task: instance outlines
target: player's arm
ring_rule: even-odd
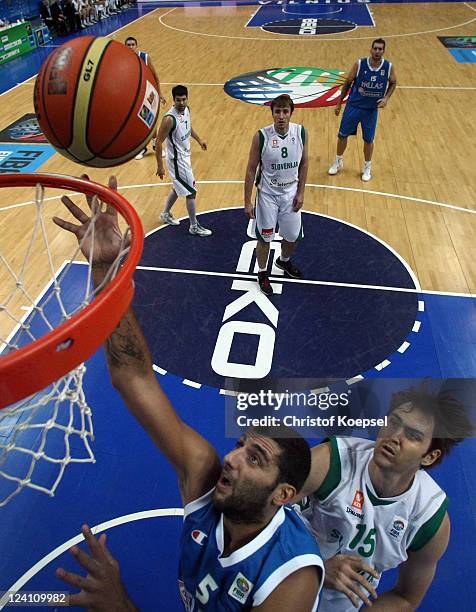
[[[397,583],[393,589],[379,596],[377,600],[372,605],[372,610],[379,610],[387,612],[410,612],[416,610],[422,601],[433,580],[439,560],[446,550],[449,541],[450,531],[450,523],[448,515],[446,514],[437,532],[425,546],[418,551],[409,553],[408,559],[399,568]]]
[[[148,63],[148,65],[154,77],[157,84],[160,102],[164,105],[166,103],[166,99],[162,96],[160,81],[158,73],[155,68],[149,56]]]
[[[106,353],[112,384],[119,392],[130,410],[176,470],[184,505],[196,499],[212,488],[217,480],[221,469],[219,459],[213,447],[178,416],[159,384],[153,371],[151,355],[141,329],[131,308],[105,343]],[[95,284],[101,281],[102,271],[95,271]]]
[[[378,108],[384,108],[386,105],[389,99],[395,90],[397,85],[397,81],[395,71],[393,64],[392,64],[390,73],[389,78],[389,82],[388,87],[386,93],[384,97],[378,101]]]
[[[296,212],[302,208],[304,201],[304,193],[308,170],[308,134],[303,128],[303,134],[304,142],[302,155],[298,171],[298,187],[296,195],[293,202],[293,208]]]
[[[207,150],[207,143],[199,137],[199,136],[196,131],[192,128],[191,129],[191,136],[200,146],[202,150]]]
[[[162,147],[163,143],[167,137],[171,130],[173,126],[173,120],[171,116],[167,115],[162,118],[162,119],[156,139],[155,153],[157,165],[157,170],[156,174],[162,179],[164,178],[165,174],[162,155]]]
[[[340,97],[337,103],[335,110],[335,114],[339,115],[343,101],[348,93],[357,75],[358,69],[358,62],[355,62],[348,74],[344,83],[342,87]]]
[[[129,409],[174,467],[178,476],[184,505],[200,497],[216,483],[221,469],[219,460],[215,450],[206,440],[186,424],[177,414],[159,385],[152,368],[152,360],[145,338],[132,310],[129,309],[105,344],[105,349],[112,383],[122,396]],[[65,195],[61,200],[80,225],[55,217],[54,222],[62,228],[75,234],[86,258],[92,257],[93,280],[96,287],[100,286],[121,249],[122,237],[118,222],[117,211],[109,206],[99,212],[95,227],[93,247],[91,251],[91,240],[81,241],[90,226],[90,217]],[[109,179],[109,186],[115,190],[118,184],[114,176]],[[88,203],[92,209],[96,206],[93,199],[88,196]]]
[[[256,176],[256,172],[260,159],[259,131],[254,136],[252,140],[247,167],[246,170],[244,186],[244,205],[245,211],[249,218],[254,218],[254,213],[252,199],[253,184]]]
[[[316,598],[320,588],[320,584],[322,577],[320,570],[315,566],[307,566],[296,571],[283,580],[272,592],[261,605],[253,607],[252,610],[256,612],[275,612],[277,609],[280,612],[311,612]]]

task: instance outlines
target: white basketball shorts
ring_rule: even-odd
[[[295,193],[276,196],[257,190],[255,210],[255,233],[258,238],[266,242],[270,242],[274,239],[276,227],[279,226],[279,233],[282,238],[289,242],[294,242],[298,239],[303,237],[301,211],[293,211],[293,202]]]
[[[194,196],[196,193],[196,184],[190,161],[190,157],[182,158],[169,158],[167,155],[167,166],[172,180],[174,191],[179,197],[184,196]]]

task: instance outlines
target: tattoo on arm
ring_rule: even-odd
[[[106,351],[111,368],[120,368],[125,367],[137,370],[143,370],[147,369],[149,363],[148,352],[144,339],[136,333],[135,324],[126,316],[119,324],[106,342]]]

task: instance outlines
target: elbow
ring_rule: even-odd
[[[110,378],[113,388],[120,393],[123,398],[125,398],[129,395],[133,395],[137,392],[134,390],[139,390],[144,388],[149,377],[149,375],[155,380],[155,376],[152,369],[150,369],[150,374],[148,371],[119,369],[110,369]]]

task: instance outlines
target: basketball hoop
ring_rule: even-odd
[[[82,179],[52,174],[0,174],[0,188],[36,187],[35,201],[24,204],[37,207],[31,228],[25,225],[24,254],[6,253],[0,239],[0,328],[0,474],[12,487],[6,494],[0,488],[0,507],[26,486],[53,494],[67,465],[72,462],[91,462],[95,459],[88,442],[93,438],[91,412],[83,393],[84,363],[112,332],[130,304],[134,291],[132,277],[141,255],[143,243],[142,225],[136,211],[120,194],[105,186]],[[121,225],[125,225],[120,251],[100,286],[92,288],[92,252],[86,266],[78,244],[72,256],[68,255],[59,272],[55,267],[51,243],[62,231],[53,224],[49,209],[61,195],[44,198],[45,188],[95,196],[118,211]],[[58,465],[59,472],[53,483],[47,485],[33,481],[33,472],[41,460]],[[61,293],[71,277],[74,263],[81,269],[81,298],[73,300]],[[49,269],[48,286],[40,295],[29,287],[40,265]],[[99,206],[83,239],[94,237],[95,223],[101,211]],[[70,436],[81,441],[83,449],[77,457],[73,457],[77,444],[70,444]],[[39,250],[44,258],[44,264],[37,262]],[[55,451],[50,451],[49,444],[54,437]],[[0,211],[9,214],[12,207],[7,206]],[[12,328],[5,332],[5,320]],[[63,450],[57,454],[59,440]]]

